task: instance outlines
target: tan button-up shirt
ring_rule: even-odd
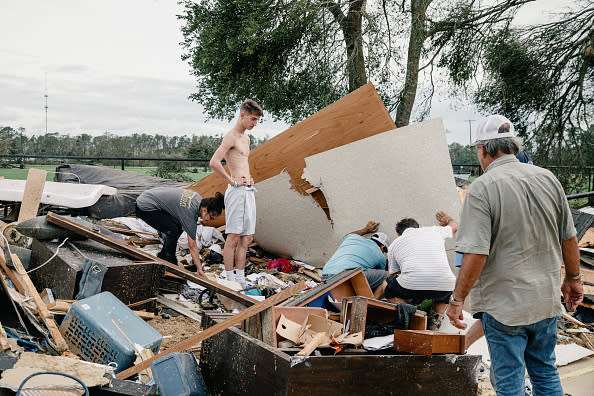
[[[472,183],[464,201],[457,237],[456,250],[463,253],[488,255],[485,265],[470,293],[471,312],[487,312],[504,325],[515,326],[531,324],[544,319],[560,315],[562,311],[560,296],[560,269],[563,262],[561,243],[573,237],[576,233],[568,203],[561,185],[550,171],[533,165],[521,163],[512,155],[505,155],[492,162],[483,175]]]

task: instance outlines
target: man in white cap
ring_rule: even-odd
[[[449,264],[444,244],[445,239],[452,238],[457,230],[457,224],[450,216],[440,210],[435,216],[441,226],[420,227],[416,219],[408,218],[400,220],[396,226],[397,237],[388,248],[388,271],[390,275],[379,289],[384,289],[384,296],[392,302],[411,302],[416,305],[426,299],[431,299],[433,311],[428,317],[428,329],[437,330],[441,323],[455,284],[456,279]]]
[[[524,370],[528,371],[534,394],[563,395],[554,355],[557,336],[556,319],[562,314],[561,291],[568,310],[574,310],[583,298],[576,231],[562,186],[552,173],[542,168],[519,162],[515,155],[521,148],[521,142],[515,136],[513,123],[501,115],[491,115],[478,123],[476,145],[478,159],[485,173],[471,184],[463,205],[456,247],[456,251],[464,253],[460,271],[447,313],[452,325],[462,329],[467,326],[462,322],[462,306],[466,297],[470,294],[470,309],[479,318],[488,344],[491,360],[491,382],[498,395],[524,395]],[[561,281],[561,264],[565,264],[565,278]]]
[[[388,236],[385,233],[377,232],[379,222],[369,221],[366,226],[359,230],[354,231],[346,235],[341,244],[330,259],[324,266],[322,271],[323,279],[327,279],[347,269],[355,268],[359,267],[363,269],[367,280],[375,296],[376,289],[385,281],[387,275],[386,270],[386,258],[384,255],[390,243]],[[363,236],[371,232],[372,234],[370,240]]]

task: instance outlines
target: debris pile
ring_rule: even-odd
[[[4,317],[0,326],[1,370],[0,386],[15,391],[21,386],[60,390],[94,388],[110,394],[140,395],[219,394],[314,394],[331,393],[364,394],[396,389],[403,394],[472,394],[482,389],[477,374],[488,376],[489,357],[481,340],[471,345],[464,334],[444,320],[437,331],[427,330],[431,302],[417,305],[376,300],[362,269],[348,269],[326,280],[320,271],[345,234],[369,218],[384,219],[383,231],[393,234],[393,220],[412,215],[428,224],[436,208],[458,214],[460,204],[441,121],[431,120],[394,131],[394,123],[370,83],[254,150],[249,160],[258,189],[256,198],[258,213],[255,241],[247,251],[245,286],[227,279],[223,263],[225,225],[214,222],[199,225],[196,236],[205,277],[197,274],[186,236],[179,237],[175,264],[157,257],[161,241],[158,231],[132,216],[135,197],[155,182],[143,179],[137,188],[127,188],[123,175],[108,189],[95,188],[82,193],[75,187],[60,189],[56,182],[47,194],[44,171],[34,170],[24,186],[11,186],[11,197],[0,196],[4,212],[0,242],[0,276]],[[580,241],[586,298],[575,315],[565,314],[559,326],[559,344],[569,349],[556,352],[567,362],[594,351],[594,248],[591,239],[594,216],[575,211],[574,216]],[[85,166],[62,166],[59,178],[66,182],[68,170],[81,175],[69,179],[92,184],[108,181]],[[205,197],[225,189],[214,175],[188,187]],[[454,248],[452,243],[445,245],[453,265]],[[472,326],[470,314],[465,321]]]

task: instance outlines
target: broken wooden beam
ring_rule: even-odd
[[[283,301],[306,287],[305,282],[301,282],[283,290],[275,295],[266,299],[223,321],[171,347],[165,351],[132,367],[117,374],[116,378],[121,379],[125,379],[149,367],[152,362],[157,359],[173,352],[181,352],[212,336],[217,334],[226,329],[240,323],[254,315]]]
[[[18,222],[20,222],[37,216],[39,205],[43,192],[47,175],[47,171],[33,168],[28,171],[28,175],[26,181],[18,217]]]
[[[22,294],[24,294],[25,289],[20,280],[8,266],[7,266],[3,250],[1,248],[0,250],[0,267],[6,275],[14,285],[17,290],[18,291]]]
[[[178,266],[154,256],[130,245],[94,231],[71,220],[66,217],[50,212],[46,215],[46,220],[51,223],[75,232],[90,239],[94,240],[139,260],[163,263],[168,271],[185,279],[193,282],[223,295],[246,306],[252,306],[256,300],[219,284],[197,275]]]
[[[34,285],[21,263],[20,260],[16,254],[11,254],[11,258],[16,271],[15,272],[25,289],[27,295],[31,297],[37,307],[38,313],[51,335],[56,345],[56,348],[59,353],[68,352],[68,346],[62,335],[59,331],[53,316],[48,310],[46,305],[41,298]]]

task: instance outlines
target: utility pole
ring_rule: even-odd
[[[472,158],[472,145],[471,147],[472,141],[472,122],[477,121],[475,120],[467,119],[469,120],[464,120],[467,121],[469,124],[469,167],[471,170]]]
[[[45,96],[44,94],[45,100],[45,133],[47,136],[48,131],[47,126],[48,103],[47,84],[47,71],[45,74]]]

